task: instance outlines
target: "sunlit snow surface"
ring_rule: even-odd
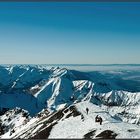
[[[49,129],[48,137],[40,137],[43,138],[84,138],[86,134],[95,131],[91,138],[96,138],[99,134],[105,130],[111,130],[116,134],[116,138],[140,138],[140,69],[140,65],[59,65],[59,67],[56,65],[7,65],[3,66],[0,66],[0,109],[7,108],[12,110],[0,116],[0,120],[2,121],[2,125],[6,126],[5,133],[0,136],[0,138],[31,138],[41,133],[45,129]],[[64,109],[72,105],[74,105],[79,112],[84,115],[84,121],[81,120],[81,115],[73,117],[72,115],[67,118],[67,113],[64,113],[64,115],[61,119],[53,117],[53,113]],[[29,112],[29,117],[27,118],[22,115],[22,112],[16,113],[15,109],[17,106]],[[97,114],[103,117],[103,124],[95,123],[95,117]],[[50,130],[49,125],[54,122],[58,122]],[[86,106],[90,109],[88,116],[85,111]],[[40,117],[37,115],[40,111],[43,115]],[[46,115],[45,108],[49,114],[50,118]],[[11,134],[11,133],[14,128],[15,132]],[[51,121],[51,116],[55,120]]]
[[[140,127],[136,125],[131,125],[133,124],[123,122],[119,120],[114,119],[109,112],[108,114],[108,112],[104,106],[100,107],[92,104],[92,103],[85,101],[87,102],[83,102],[76,104],[77,109],[84,115],[84,121],[81,120],[81,116],[75,117],[71,117],[63,121],[59,121],[59,123],[55,125],[50,134],[49,138],[84,138],[83,136],[89,132],[93,130],[97,130],[95,134],[96,135],[91,138],[96,138],[95,136],[99,134],[101,132],[105,130],[111,130],[118,134],[116,138],[140,138]],[[95,119],[96,115],[100,115],[103,119],[103,123],[101,126],[99,123],[95,122]],[[87,115],[85,110],[87,106],[89,109],[89,114]],[[129,129],[132,129],[135,130],[131,133],[130,134]]]

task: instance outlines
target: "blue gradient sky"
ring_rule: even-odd
[[[67,2],[65,3],[61,2],[57,3],[55,2],[51,3],[47,2],[45,3],[41,2],[25,3],[20,2],[20,3],[10,2],[5,3],[0,2],[0,64],[60,64],[95,64],[126,63],[140,63],[140,3],[122,3],[124,2],[119,3],[99,2],[100,3],[92,2],[82,3],[78,2],[72,3]]]

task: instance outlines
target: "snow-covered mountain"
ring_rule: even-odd
[[[95,138],[99,137],[108,138],[140,138],[140,126],[139,128],[140,120],[140,89],[138,77],[135,72],[126,72],[122,71],[116,72],[112,72],[107,73],[98,71],[88,72],[84,72],[57,67],[48,68],[47,66],[39,65],[34,66],[28,65],[16,65],[14,66],[1,66],[0,69],[0,122],[0,138]],[[100,125],[95,120],[95,115],[101,115],[104,124]],[[86,107],[89,107],[89,115],[86,114]],[[84,121],[81,120],[81,116],[84,116]]]

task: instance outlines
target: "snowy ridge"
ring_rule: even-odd
[[[2,80],[1,83],[1,89],[0,87],[1,92],[0,96],[1,96],[0,100],[1,100],[0,104],[1,108],[13,108],[18,106],[27,110],[32,114],[34,114],[45,107],[49,107],[50,109],[54,110],[61,104],[66,104],[66,103],[70,104],[75,101],[80,101],[90,97],[94,94],[103,103],[118,105],[123,104],[131,104],[128,102],[132,102],[132,98],[134,102],[138,103],[139,99],[139,94],[135,93],[131,94],[127,91],[120,90],[116,90],[112,87],[119,87],[114,81],[110,82],[106,77],[101,75],[101,74],[96,72],[89,75],[87,73],[83,73],[76,71],[71,71],[64,68],[54,67],[49,70],[43,66],[28,66],[23,65],[19,66],[13,66],[1,67],[0,71],[1,73],[0,75]],[[18,98],[28,98],[25,100],[29,101],[33,100],[32,104],[38,108],[40,108],[33,112],[30,112],[29,108],[21,101],[20,104],[15,101]],[[11,83],[6,86],[2,86],[7,83],[7,80]],[[134,98],[132,97],[127,97],[128,94],[134,96]],[[7,96],[11,96],[8,101]],[[7,101],[4,104],[3,101]],[[14,102],[16,103],[14,106]]]
[[[94,138],[125,138],[139,138],[140,136],[140,130],[138,125],[124,122],[119,118],[118,118],[114,115],[113,115],[107,110],[106,106],[102,105],[101,107],[92,103],[88,101],[83,101],[81,102],[76,104],[69,107],[65,107],[54,113],[49,114],[49,113],[45,115],[46,110],[42,111],[42,115],[39,115],[30,119],[29,121],[16,131],[12,134],[10,138]],[[96,115],[100,115],[102,117],[103,121],[102,125],[101,125],[97,122],[95,122],[95,119]],[[9,133],[4,134],[1,138],[5,138]],[[87,106],[89,108],[89,112],[87,115],[86,110]],[[84,117],[83,121],[81,118],[81,113]]]
[[[88,102],[81,102],[76,105],[76,107],[84,116],[84,121],[81,120],[81,116],[73,117],[71,117],[60,122],[54,126],[49,137],[50,138],[84,138],[85,135],[90,132],[94,130],[95,130],[95,132],[92,136],[91,134],[91,138],[98,138],[98,135],[102,132],[106,130],[108,130],[112,131],[117,135],[116,138],[139,138],[140,136],[140,131],[139,126],[130,124],[124,123],[119,120],[114,119],[109,113],[104,110],[104,108],[101,109],[101,108]],[[95,120],[94,120],[97,114],[102,116],[103,120],[103,125],[99,125],[101,124],[95,122]],[[85,111],[86,107],[90,108],[88,109],[90,110],[88,116]],[[130,127],[133,131],[131,134],[129,131]],[[78,127],[75,127],[76,126]],[[126,129],[127,128],[129,129]]]
[[[108,138],[140,138],[139,132],[140,118],[140,93],[137,76],[132,74],[129,77],[129,72],[125,73],[123,71],[106,73],[102,72],[81,72],[73,70],[69,70],[65,68],[53,67],[49,69],[45,66],[38,65],[34,66],[20,65],[22,66],[0,66],[0,117],[2,128],[2,134],[0,134],[0,138],[95,138],[99,137]],[[95,122],[95,115],[101,115],[103,119],[103,124],[101,125]],[[86,106],[90,109],[88,116],[85,111]],[[27,115],[24,116],[24,109],[28,111]],[[84,115],[84,121],[81,120],[81,115]],[[120,75],[124,78],[120,79]],[[22,109],[15,108],[17,107]]]

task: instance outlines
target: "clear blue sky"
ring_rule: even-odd
[[[111,3],[107,2],[103,3],[101,2],[97,3],[93,2],[82,3],[78,2],[72,3],[68,2],[64,3],[60,2],[56,3],[57,2],[48,3],[50,2],[42,3],[44,2],[21,3],[10,2],[5,3],[0,2],[0,64],[60,64],[95,64],[126,63],[140,63],[140,3],[122,3]]]

